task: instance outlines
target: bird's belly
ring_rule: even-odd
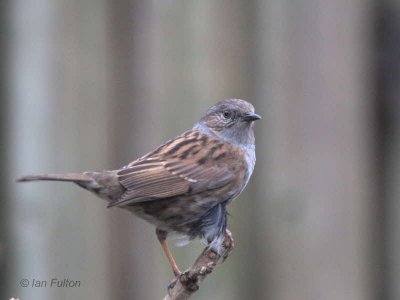
[[[137,203],[130,205],[127,208],[136,215],[155,225],[160,229],[167,231],[174,231],[182,233],[186,233],[190,232],[190,224],[196,221],[211,207],[204,202],[208,197],[203,192],[202,196],[198,195],[184,196],[160,199]]]

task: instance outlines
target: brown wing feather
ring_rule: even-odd
[[[209,189],[218,188],[232,181],[234,177],[234,172],[227,167],[221,167],[218,163],[220,159],[227,159],[224,154],[227,149],[222,149],[228,145],[224,144],[219,141],[197,131],[188,131],[175,139],[168,142],[147,155],[133,162],[123,169],[118,172],[119,180],[122,186],[126,187],[126,191],[118,200],[111,202],[109,206],[118,206],[157,199],[172,197],[185,194],[190,190],[192,194]]]

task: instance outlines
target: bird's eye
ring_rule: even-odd
[[[232,116],[232,112],[230,111],[224,111],[222,114],[225,119],[230,119]]]

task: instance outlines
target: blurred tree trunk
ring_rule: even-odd
[[[16,175],[47,172],[66,172],[109,167],[108,161],[111,150],[109,146],[109,105],[107,92],[108,86],[105,29],[105,1],[54,1],[42,0],[38,1],[12,1],[9,13],[11,22],[10,55],[10,72],[11,76],[10,95],[12,99],[10,107],[11,116],[10,163],[14,168],[8,179],[11,194],[13,253],[10,259],[13,267],[11,295],[24,299],[66,299],[71,298],[108,299],[110,280],[105,262],[112,247],[108,240],[108,212],[105,208],[105,203],[73,185],[64,183],[40,183],[23,185],[14,183]],[[19,284],[21,278],[43,280],[55,278],[81,281],[81,288],[22,288]]]
[[[400,287],[399,283],[400,273],[400,204],[399,200],[400,190],[399,186],[400,178],[400,103],[399,99],[400,91],[400,56],[400,1],[396,0],[380,1],[377,6],[375,34],[377,43],[376,70],[377,89],[376,98],[376,106],[378,118],[378,126],[377,136],[380,143],[377,154],[379,166],[378,173],[381,174],[380,181],[380,197],[382,201],[381,210],[382,214],[384,242],[382,246],[384,259],[384,270],[383,275],[385,292],[384,299],[392,300],[400,299]]]
[[[8,161],[9,155],[9,150],[8,145],[9,141],[9,116],[8,114],[9,110],[8,89],[9,81],[7,76],[8,74],[8,42],[7,38],[10,32],[8,19],[9,1],[1,1],[0,4],[0,100],[0,168],[2,171],[0,174],[0,204],[0,280],[1,284],[0,293],[0,298],[5,299],[9,296],[7,287],[11,284],[10,276],[7,275],[11,273],[11,265],[9,259],[12,250],[12,246],[10,242],[10,223],[11,219],[10,212],[10,202],[6,200],[9,195],[8,181],[9,171],[10,170]]]
[[[258,1],[257,15],[260,46],[257,95],[265,99],[263,124],[265,129],[262,136],[258,136],[258,145],[267,151],[258,156],[258,195],[255,228],[264,228],[256,231],[255,241],[266,240],[266,244],[257,244],[260,272],[258,276],[257,299],[379,299],[379,278],[374,276],[379,268],[377,255],[376,230],[375,189],[373,171],[373,142],[369,120],[372,115],[371,94],[372,88],[368,62],[371,39],[370,7],[367,2],[357,1]]]

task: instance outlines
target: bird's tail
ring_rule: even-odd
[[[118,176],[116,175],[116,171],[104,171],[100,172],[90,172],[76,173],[54,174],[30,175],[21,177],[17,179],[17,182],[44,181],[57,181],[72,182],[83,188],[88,190],[94,193],[100,197],[109,200],[113,200],[117,199],[124,193],[125,189],[119,182]]]
[[[65,174],[51,174],[33,175],[23,176],[17,179],[17,182],[40,181],[57,181],[78,182],[83,182],[92,181],[91,177],[84,173],[67,173]]]

